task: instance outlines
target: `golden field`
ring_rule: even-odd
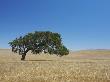
[[[38,55],[33,55],[30,53],[27,54],[25,62],[20,60],[21,56],[17,54],[11,52],[11,50],[7,49],[0,49],[0,82],[110,82],[110,51],[108,50],[98,50],[84,51],[72,52],[67,56],[60,57],[53,55],[44,54]]]

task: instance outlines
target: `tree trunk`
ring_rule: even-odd
[[[26,53],[22,54],[22,56],[21,60],[25,60]]]
[[[26,53],[30,50],[28,48],[22,55],[22,56],[21,60],[25,60]]]

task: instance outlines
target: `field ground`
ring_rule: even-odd
[[[26,57],[26,61],[22,61],[20,60],[21,56],[11,52],[10,50],[6,49],[0,49],[0,82],[110,82],[110,51],[108,50],[103,50],[85,51],[71,52],[68,56],[58,57],[54,55],[47,55],[49,54],[43,55],[33,55],[29,53],[28,54]]]

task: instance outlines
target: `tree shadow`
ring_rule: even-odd
[[[46,60],[40,59],[42,60],[24,60],[27,61],[54,61],[52,60]]]

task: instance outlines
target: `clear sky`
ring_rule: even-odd
[[[61,34],[63,39],[63,43],[70,49],[72,50],[91,49],[110,49],[110,0],[0,0],[0,48],[9,48],[8,42],[16,38],[29,32],[38,31],[43,31],[47,30],[60,33]]]

